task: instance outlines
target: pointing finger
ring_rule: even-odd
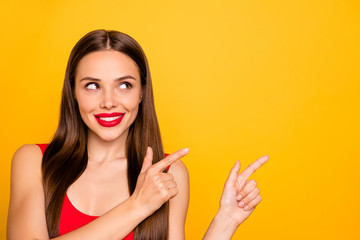
[[[153,166],[154,171],[158,172],[162,172],[164,170],[170,165],[174,162],[176,161],[187,154],[188,154],[189,150],[188,148],[184,148],[180,150],[179,150],[174,153],[171,154],[167,156],[163,159],[155,164]]]
[[[251,164],[244,170],[240,173],[237,180],[240,187],[242,187],[247,179],[248,178],[258,169],[265,163],[268,161],[269,157],[270,156],[267,155],[263,156],[258,159]]]

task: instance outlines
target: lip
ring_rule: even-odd
[[[126,113],[120,113],[116,112],[114,113],[103,113],[95,115],[94,116],[97,121],[101,126],[106,127],[113,127],[119,124],[122,120],[125,114]],[[100,117],[118,117],[116,116],[120,116],[120,117],[112,121],[109,121],[101,120]]]
[[[114,117],[119,116],[125,113],[115,112],[113,113],[105,113],[97,114],[94,116],[99,117]]]

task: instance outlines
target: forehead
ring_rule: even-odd
[[[117,51],[111,50],[105,50],[103,51],[98,51],[90,53],[84,56],[79,62],[76,71],[75,77],[76,79],[88,76],[101,79],[105,79],[108,78],[112,79],[120,77],[124,75],[133,75],[136,79],[140,79],[138,66],[129,56],[123,53]]]

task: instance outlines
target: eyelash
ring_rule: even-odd
[[[85,86],[85,88],[89,89],[88,88],[89,86],[93,84],[98,88],[99,88],[99,85],[98,84],[94,82],[89,82],[91,83],[87,83]],[[90,89],[88,90],[92,90],[94,89]]]
[[[126,86],[127,88],[125,89],[129,89],[133,87],[132,86],[129,82],[122,82],[119,84],[121,87],[122,84],[126,84]]]
[[[90,82],[86,84],[85,87],[86,88],[89,90],[95,90],[93,89],[88,89],[88,85],[89,86],[93,84],[97,87],[95,88],[99,88],[99,84],[95,82]],[[131,83],[127,82],[122,82],[118,85],[120,86],[124,84],[126,84],[126,89],[128,89],[132,88],[132,87]]]

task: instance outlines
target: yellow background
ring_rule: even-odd
[[[271,160],[252,176],[257,180],[263,200],[251,216],[238,230],[233,239],[360,239],[359,221],[360,211],[359,114],[360,2],[355,0],[322,1],[310,0],[290,0],[154,1],[79,0],[57,1],[3,1],[0,12],[1,30],[0,46],[1,66],[0,102],[1,166],[0,238],[5,238],[6,220],[9,197],[10,164],[13,153],[21,144],[49,142],[57,126],[61,90],[67,59],[73,46],[83,35],[92,30],[102,28],[122,31],[134,37],[143,47],[148,57],[154,83],[155,101],[166,152],[172,152],[182,147],[189,147],[191,152],[184,160],[189,169],[191,181],[191,198],[186,227],[187,239],[200,239],[216,211],[223,184],[235,160],[240,159],[243,167],[263,155],[268,154]]]

